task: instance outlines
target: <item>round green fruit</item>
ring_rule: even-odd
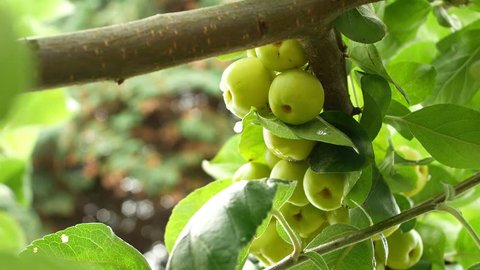
[[[272,79],[271,72],[256,58],[250,57],[238,60],[230,65],[223,73],[221,80],[220,87],[223,92],[223,96],[226,106],[232,113],[241,118],[243,118],[250,110],[252,106],[260,110],[267,107],[268,99],[268,94]]]
[[[335,210],[341,207],[344,197],[343,195],[348,175],[344,173],[317,173],[310,168],[306,172],[304,178],[304,189],[306,196],[312,205],[322,210],[327,211]]]
[[[314,76],[302,70],[291,70],[278,75],[273,81],[269,91],[268,98],[270,107],[273,113],[277,118],[286,123],[296,125],[302,124],[311,120],[318,116],[323,108],[324,100],[324,92],[323,87],[319,80]]]
[[[262,258],[263,263],[271,264],[275,263],[287,256],[293,251],[293,247],[282,239],[278,233],[276,227],[276,221],[271,221],[268,226],[265,232],[258,238],[254,239],[250,247],[250,251],[255,254],[257,254],[259,258]]]
[[[417,231],[413,230],[406,232],[402,232],[401,230],[397,230],[397,231],[387,238],[389,253],[386,264],[389,267],[395,269],[408,269],[416,264],[420,259],[422,255],[423,251],[423,243],[421,238]]]
[[[272,169],[281,159],[278,157],[272,152],[268,149],[265,152],[265,160],[267,165]]]
[[[255,49],[256,55],[264,64],[268,68],[275,71],[284,71],[289,69],[298,68],[303,66],[308,62],[307,56],[301,44],[297,40],[291,39],[259,47]]]
[[[305,238],[322,226],[326,221],[324,212],[318,209],[310,204],[300,207],[289,203],[285,203],[280,210],[291,227],[295,231],[303,238]]]
[[[285,180],[296,181],[297,183],[294,191],[288,202],[294,205],[299,206],[304,206],[310,203],[309,202],[305,195],[303,187],[303,178],[305,173],[308,168],[308,164],[305,162],[291,162],[284,160],[280,160],[273,168],[270,175],[270,178],[280,179]]]
[[[424,165],[394,165],[397,172],[408,177],[408,176],[415,177],[415,187],[407,192],[404,192],[405,195],[411,197],[417,194],[422,191],[425,186],[428,179],[429,179],[429,175],[428,166]],[[397,147],[396,152],[405,159],[410,160],[418,160],[422,159],[421,154],[416,150],[408,146],[403,146]]]
[[[274,135],[266,129],[263,129],[263,133],[264,141],[268,149],[278,157],[285,160],[292,161],[301,161],[306,159],[309,155],[315,145],[316,141],[302,140],[294,140],[282,138]]]
[[[232,178],[233,181],[248,180],[252,180],[265,178],[269,177],[271,171],[269,167],[267,165],[257,162],[248,162],[240,167],[234,174]]]
[[[349,224],[350,222],[349,210],[348,209],[344,207],[341,207],[337,209],[332,211],[328,211],[326,212],[326,216],[327,220],[330,225],[337,224]]]

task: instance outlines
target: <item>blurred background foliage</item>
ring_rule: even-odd
[[[161,244],[165,226],[173,206],[189,192],[212,181],[201,169],[201,160],[212,158],[226,139],[232,135],[234,121],[225,110],[218,87],[221,73],[227,64],[214,59],[209,59],[131,79],[120,85],[112,83],[97,83],[22,95],[13,104],[8,112],[6,105],[10,106],[11,97],[1,96],[3,112],[0,116],[0,228],[0,251],[17,252],[27,243],[45,234],[83,222],[102,222],[110,225],[119,236],[146,254],[149,260],[161,266],[167,254]],[[37,35],[48,35],[124,22],[160,13],[180,11],[218,4],[219,0],[2,0],[0,10],[8,11],[13,19],[0,26],[1,34],[13,29],[19,38]],[[15,60],[0,54],[0,61],[11,64],[27,57],[21,52]],[[0,74],[9,68],[7,64],[1,63]],[[18,67],[19,73],[28,74],[25,67]],[[18,77],[18,82],[30,81],[27,77]],[[2,82],[0,88],[12,88]],[[25,85],[19,85],[17,89],[26,89]],[[7,44],[0,44],[4,48]]]

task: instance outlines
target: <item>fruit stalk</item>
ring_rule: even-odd
[[[30,48],[37,63],[37,89],[51,88],[67,85],[107,80],[112,80],[120,83],[130,77],[210,57],[263,45],[290,38],[301,38],[324,28],[334,20],[338,15],[351,8],[379,0],[342,0],[338,1],[322,0],[307,0],[303,1],[287,0],[268,0],[258,1],[244,0],[237,2],[183,12],[162,14],[127,23],[48,37],[31,37],[23,40]]]
[[[350,246],[368,239],[377,234],[393,226],[401,224],[410,220],[416,217],[432,211],[437,210],[438,206],[444,203],[447,197],[447,193],[443,193],[416,206],[395,216],[366,228],[362,229],[351,234],[323,244],[314,248],[304,250],[302,253],[312,252],[316,252],[321,255],[343,248]],[[459,195],[480,184],[480,173],[478,173],[463,181],[459,184],[455,186],[455,194]],[[291,256],[288,256],[266,269],[269,270],[281,270],[286,269],[307,259],[303,256],[300,256],[298,260],[295,262]]]

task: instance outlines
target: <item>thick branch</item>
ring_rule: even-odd
[[[304,40],[304,45],[310,60],[310,64],[313,71],[320,80],[325,90],[325,103],[324,108],[327,110],[339,110],[351,115],[354,109],[349,97],[348,91],[347,78],[345,63],[344,51],[345,47],[339,36],[333,28],[315,35]]]
[[[307,252],[313,251],[320,254],[324,254],[343,248],[350,246],[368,239],[390,227],[404,223],[416,217],[437,209],[438,205],[444,202],[446,198],[446,194],[444,193],[416,206],[395,216],[381,222],[373,225],[332,241],[325,243],[317,247],[307,250],[302,251]],[[479,173],[467,179],[455,187],[455,194],[460,194],[480,184],[480,173]],[[293,265],[305,260],[307,259],[303,256],[296,261],[290,256],[288,256],[276,264],[266,269],[269,270],[278,270],[287,269]]]
[[[244,0],[239,2],[189,11],[158,15],[133,22],[45,38],[29,38],[25,40],[33,50],[38,62],[38,73],[37,88],[50,88],[65,85],[105,80],[112,80],[120,82],[129,77],[221,54],[257,46],[289,38],[304,37],[326,27],[336,16],[350,8],[377,0]]]

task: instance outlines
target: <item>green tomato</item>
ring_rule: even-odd
[[[415,177],[415,187],[411,190],[407,192],[404,192],[405,195],[411,197],[417,194],[422,191],[426,184],[429,178],[428,166],[424,165],[415,165],[411,166],[407,165],[395,165],[395,170],[400,174],[406,177]],[[404,158],[408,160],[418,160],[422,159],[421,154],[416,150],[408,146],[404,146],[397,147],[397,153]]]
[[[292,161],[301,161],[306,159],[309,155],[315,145],[316,141],[302,140],[294,140],[282,138],[274,135],[266,129],[263,129],[263,133],[264,141],[268,149],[278,157],[285,160]]]
[[[17,221],[12,218],[7,212],[0,211],[0,252],[5,252],[15,254],[21,251],[24,246],[26,242],[25,235]]]
[[[314,232],[319,228],[326,222],[325,213],[317,208],[310,204],[300,207],[289,203],[285,203],[280,210],[291,227],[295,231],[303,238],[307,237]]]
[[[344,197],[343,195],[348,175],[345,173],[316,173],[310,167],[305,174],[303,183],[306,196],[312,205],[320,209],[326,211],[330,211],[335,210],[341,207]]]
[[[248,180],[252,180],[265,178],[269,177],[271,171],[269,167],[267,165],[257,162],[248,162],[240,167],[234,174],[232,178],[233,181]]]
[[[327,220],[330,225],[342,223],[340,224],[349,224],[350,222],[350,218],[348,209],[344,207],[342,207],[335,210],[326,212],[326,216]]]
[[[417,231],[413,230],[406,232],[402,232],[401,230],[397,230],[397,231],[387,238],[388,246],[389,250],[389,254],[386,265],[391,268],[396,269],[408,269],[417,263],[420,259],[422,255],[423,251],[423,243],[421,238]]]
[[[220,87],[223,92],[223,96],[226,106],[232,113],[241,118],[243,118],[250,110],[252,106],[260,110],[267,107],[268,99],[268,94],[272,79],[271,72],[256,58],[250,57],[238,60],[230,65],[223,73],[221,80]]]
[[[304,206],[310,203],[309,202],[305,195],[303,187],[303,178],[305,173],[308,168],[308,164],[305,162],[291,162],[284,160],[280,160],[271,171],[270,178],[280,179],[285,180],[296,181],[297,183],[294,191],[292,195],[288,200],[288,202],[294,205],[299,206]]]
[[[265,157],[266,163],[272,170],[275,165],[276,165],[278,161],[282,160],[269,150],[267,149],[265,152]]]
[[[272,70],[279,71],[284,71],[289,69],[298,68],[303,66],[308,62],[307,56],[301,44],[297,40],[291,39],[259,47],[255,49],[256,55],[264,64],[268,68]]]
[[[292,70],[279,74],[272,82],[268,96],[269,104],[272,111],[275,116],[282,121],[289,124],[297,125],[305,123],[313,119],[318,116],[323,108],[324,100],[324,90],[322,85],[316,77],[302,70]]]

